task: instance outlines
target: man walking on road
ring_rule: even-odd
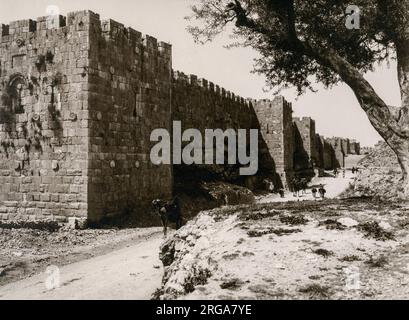
[[[324,188],[322,184],[319,189],[319,193],[323,201],[325,198],[326,190]]]
[[[312,194],[315,200],[317,198],[317,194],[318,190],[314,187],[312,190]]]

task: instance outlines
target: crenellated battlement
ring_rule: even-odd
[[[295,117],[294,116],[293,121],[301,123],[309,124],[310,123],[315,122],[315,120],[314,120],[310,117]]]
[[[17,35],[16,36],[22,35],[26,33],[34,33],[46,30],[59,29],[69,27],[82,27],[86,24],[89,24],[93,21],[99,21],[99,15],[88,10],[84,11],[69,12],[66,16],[60,15],[48,16],[44,16],[33,19],[18,20],[10,22],[9,24],[1,24],[1,37]]]
[[[200,88],[205,91],[207,91],[212,94],[215,94],[221,98],[227,99],[234,103],[240,104],[247,107],[251,107],[250,106],[249,100],[242,97],[224,88],[219,86],[208,80],[203,78],[200,78],[196,75],[190,74],[188,75],[184,73],[179,71],[173,70],[172,73],[172,80],[175,85],[195,88]]]
[[[292,110],[292,103],[288,102],[285,98],[284,96],[278,95],[280,96],[275,96],[272,100],[270,99],[258,99],[260,100],[254,99],[247,99],[251,104],[254,108],[259,109],[271,109],[269,108],[277,109],[277,108],[285,110],[290,113],[294,112]]]
[[[65,33],[81,31],[85,31],[93,29],[98,32],[108,40],[119,41],[124,41],[128,42],[130,46],[144,48],[148,50],[154,50],[163,55],[171,55],[171,44],[157,40],[156,38],[149,35],[145,35],[138,31],[130,27],[125,27],[123,24],[111,19],[100,20],[100,15],[89,10],[84,11],[79,11],[71,12],[66,15],[44,16],[33,19],[29,19],[13,21],[8,24],[0,24],[0,43],[14,40],[18,37],[23,37],[28,34],[38,35],[43,35],[46,31],[51,30],[62,31]]]

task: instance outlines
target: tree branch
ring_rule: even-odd
[[[297,36],[295,23],[296,23],[294,4],[294,0],[272,0],[267,2],[271,10],[274,10],[279,15],[279,19],[287,26],[288,31],[286,39],[280,39],[277,43],[277,39],[271,39],[271,34],[268,30],[249,17],[246,11],[238,0],[229,5],[229,9],[234,11],[236,16],[236,27],[245,27],[270,39],[271,43],[279,44],[281,49],[287,51],[297,50],[320,64],[329,68],[334,72],[339,75],[344,82],[349,85],[354,92],[362,108],[367,114],[374,127],[383,137],[387,138],[396,135],[402,138],[409,138],[409,130],[401,127],[384,101],[378,95],[370,84],[357,69],[353,67],[350,63],[339,55],[336,51],[329,48],[319,48],[305,41],[301,41]],[[285,11],[285,17],[282,15]]]
[[[409,131],[401,127],[393,115],[388,106],[378,95],[368,81],[362,76],[360,72],[347,61],[338,55],[333,49],[313,48],[309,43],[302,43],[305,49],[305,53],[318,62],[330,68],[339,75],[344,82],[353,90],[362,108],[367,114],[371,122],[375,128],[383,137],[387,138],[394,134],[395,134],[402,138],[409,138]]]

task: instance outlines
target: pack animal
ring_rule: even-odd
[[[180,199],[176,198],[170,201],[166,201],[158,199],[152,201],[152,205],[157,213],[158,213],[161,219],[163,227],[164,236],[167,237],[167,230],[169,223],[176,223],[176,230],[178,230],[182,227],[183,221],[181,213],[181,209],[179,200]]]

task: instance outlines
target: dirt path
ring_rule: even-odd
[[[329,177],[315,177],[310,184],[310,188],[313,186],[317,187],[323,185],[327,191],[326,198],[329,199],[334,199],[338,197],[342,193],[353,183],[356,176],[350,171],[346,172],[345,178],[343,177],[342,170],[337,178]],[[266,196],[262,196],[257,198],[257,203],[287,202],[292,201],[298,201],[314,200],[313,196],[310,189],[306,191],[306,194],[302,194],[300,193],[299,197],[295,197],[292,192],[286,192],[285,197],[283,198],[276,194],[270,194]]]
[[[142,238],[137,244],[103,255],[59,268],[59,275],[60,281],[58,281],[58,272],[51,276],[45,272],[24,280],[0,287],[0,299],[45,299],[49,300],[58,299],[68,300],[73,299],[150,299],[152,294],[160,285],[163,272],[162,265],[158,257],[159,247],[163,239],[161,233],[157,232],[150,236]],[[53,283],[60,283],[59,287],[52,289]]]

